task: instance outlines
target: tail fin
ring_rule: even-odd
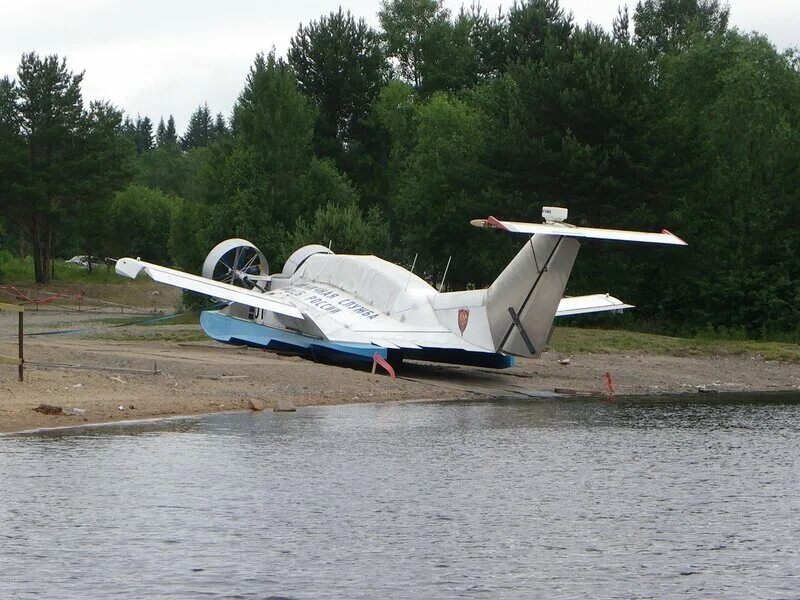
[[[573,267],[580,245],[576,239],[553,235],[534,235],[487,290],[486,311],[495,350],[519,356],[538,357],[546,344],[552,328],[554,318]]]
[[[667,230],[657,233],[577,227],[563,223],[567,216],[566,209],[545,207],[542,212],[546,222],[541,224],[501,221],[493,217],[471,221],[476,226],[532,235],[531,239],[487,290],[486,312],[493,343],[496,351],[521,356],[539,356],[548,340],[554,319],[579,249],[579,239],[597,239],[672,245],[687,245],[684,241]]]

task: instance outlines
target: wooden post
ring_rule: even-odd
[[[18,374],[20,383],[24,380],[24,354],[23,350],[24,328],[24,322],[23,320],[24,310],[20,310],[18,314],[18,353],[19,357]]]
[[[14,364],[18,365],[19,381],[23,381],[24,377],[24,360],[23,347],[24,325],[23,319],[24,307],[19,305],[7,304],[0,303],[0,310],[4,310],[18,313],[18,358],[0,356],[0,364]]]

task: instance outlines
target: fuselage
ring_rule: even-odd
[[[422,279],[403,267],[373,256],[320,254],[309,257],[290,278],[273,277],[268,295],[275,300],[293,305],[307,316],[302,320],[268,311],[234,304],[226,311],[233,316],[248,319],[265,326],[285,329],[314,337],[335,341],[385,345],[390,348],[451,347],[493,352],[487,328],[480,326],[480,306],[485,290],[462,292],[459,301],[472,300],[476,311],[469,326],[460,331],[455,321],[450,328],[442,320],[443,314],[454,310],[447,294],[442,294]]]
[[[356,349],[359,356],[364,354],[364,348],[373,348],[383,356],[399,355],[435,360],[484,364],[488,366],[510,366],[514,360],[494,350],[485,316],[485,290],[451,293],[441,293],[405,268],[373,256],[319,254],[310,257],[289,277],[273,277],[268,294],[272,299],[297,307],[306,318],[300,319],[235,303],[219,312],[224,315],[262,327],[260,333],[249,327],[246,341],[242,337],[243,323],[229,324],[240,333],[232,338],[251,343],[259,335],[278,344],[311,345],[312,349],[331,346],[339,350]],[[219,339],[230,335],[218,318],[206,317],[204,328],[210,336]]]

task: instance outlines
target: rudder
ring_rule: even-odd
[[[580,245],[576,239],[551,235],[534,235],[503,271],[488,289],[486,309],[493,342],[496,351],[524,357],[538,357],[546,345],[554,318],[573,267]]]

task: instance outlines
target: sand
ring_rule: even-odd
[[[44,310],[26,313],[26,331],[32,333],[82,327],[95,328],[87,332],[25,338],[25,360],[49,365],[27,364],[23,383],[17,381],[17,367],[0,364],[0,432],[12,432],[43,428],[247,409],[253,399],[269,410],[278,399],[290,400],[298,407],[324,405],[428,399],[458,399],[481,400],[504,397],[531,398],[565,389],[601,394],[609,391],[604,373],[610,373],[616,395],[650,395],[712,391],[765,391],[800,390],[800,369],[797,365],[769,362],[758,357],[705,355],[688,357],[612,354],[581,354],[570,356],[570,364],[561,364],[564,355],[546,352],[539,360],[519,360],[517,366],[502,371],[418,362],[405,364],[394,380],[385,375],[372,375],[369,370],[314,363],[306,359],[223,345],[210,341],[180,341],[197,338],[198,325],[103,329],[112,313]],[[0,313],[0,355],[16,355],[13,315]],[[46,415],[32,410],[44,402],[78,414]],[[84,368],[65,368],[52,363],[79,365]]]

